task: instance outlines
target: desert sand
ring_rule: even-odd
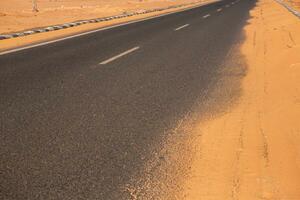
[[[245,40],[240,47],[240,52],[245,58],[247,69],[247,73],[242,83],[242,95],[237,104],[233,109],[223,115],[199,124],[196,129],[201,135],[198,142],[199,149],[192,165],[191,176],[186,181],[186,199],[202,199],[227,200],[283,199],[300,199],[300,84],[299,80],[300,74],[300,20],[274,1],[270,0],[260,0],[250,14],[249,24],[244,28]]]
[[[125,1],[121,0],[58,0],[37,0],[37,5],[39,12],[32,12],[32,0],[0,0],[0,34],[26,30],[32,28],[53,25],[80,20],[96,18],[140,10],[165,7],[173,5],[195,2],[195,0],[129,0]]]
[[[285,2],[297,10],[300,11],[300,0],[284,0],[284,2]]]

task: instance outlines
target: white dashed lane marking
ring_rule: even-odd
[[[173,30],[176,31],[177,31],[186,27],[190,25],[188,24],[184,24],[186,25],[183,25]]]
[[[218,8],[220,9],[217,9],[217,13],[218,12],[222,11],[222,8]]]
[[[103,65],[104,65],[109,63],[128,54],[129,54],[139,49],[141,47],[136,46],[138,47],[135,47],[126,51],[115,56],[106,60],[101,62],[101,63],[98,64]]]
[[[211,15],[209,14],[206,15],[201,18],[207,18]]]

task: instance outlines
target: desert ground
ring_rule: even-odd
[[[298,0],[284,0],[284,2],[288,3],[290,5],[299,11],[300,11],[300,1]]]
[[[201,135],[196,143],[197,152],[192,167],[192,172],[186,183],[186,199],[196,199],[201,196],[205,199],[231,200],[278,199],[300,199],[300,127],[299,123],[300,115],[300,86],[299,82],[300,72],[300,20],[274,1],[270,0],[260,0],[254,9],[249,12],[251,16],[244,30],[245,39],[237,49],[233,49],[230,56],[234,56],[238,49],[245,58],[247,69],[247,74],[242,83],[242,95],[232,110],[212,119],[199,123],[198,128],[194,128],[196,134]],[[234,63],[226,63],[231,66]],[[217,95],[222,91],[216,91]]]
[[[6,33],[19,31],[37,27],[59,24],[79,20],[96,18],[134,11],[146,9],[166,7],[167,6],[195,2],[195,0],[131,0],[127,1],[123,0],[84,0],[86,1],[78,0],[37,0],[37,3],[39,12],[32,12],[32,0],[9,0],[9,1],[0,1],[0,33]]]

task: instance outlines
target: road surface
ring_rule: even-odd
[[[196,102],[200,102],[201,116],[213,111],[206,104],[226,106],[221,98],[211,99],[207,94],[214,89],[218,80],[226,78],[227,74],[222,72],[223,64],[231,50],[243,39],[242,29],[249,17],[249,11],[255,4],[255,0],[226,0],[181,12],[85,35],[0,56],[0,92],[1,96],[0,107],[1,116],[0,137],[0,199],[134,199],[133,195],[122,188],[132,180],[132,176],[140,171],[144,163],[153,158],[160,149],[168,132],[178,120],[191,110]],[[243,72],[237,77],[242,78]],[[162,175],[161,182],[165,181]],[[150,189],[147,195],[151,195]]]

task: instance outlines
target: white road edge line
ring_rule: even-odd
[[[190,25],[188,24],[184,24],[186,25],[183,25],[173,30],[176,31],[177,31],[186,27]]]
[[[210,14],[208,14],[204,16],[201,18],[206,18],[210,16]]]
[[[118,24],[102,28],[94,30],[81,33],[73,35],[58,39],[52,40],[49,41],[36,44],[18,48],[13,49],[1,52],[0,51],[0,56],[3,55],[12,53],[24,50],[29,49],[36,47],[43,46],[53,43],[59,42],[61,41],[70,39],[86,35],[93,33],[98,32],[123,26],[136,23],[145,21],[157,18],[160,18],[168,15],[172,15],[172,14],[184,12],[188,10],[197,8],[213,3],[219,2],[222,0],[215,0],[217,1],[209,2],[191,7],[177,11],[159,15],[160,16],[154,16],[136,20],[131,21],[122,23],[123,24]]]
[[[222,11],[222,8],[218,8],[220,9],[217,9],[217,13],[218,12]]]
[[[109,63],[117,59],[133,52],[139,49],[140,47],[138,46],[133,48],[132,48],[128,50],[113,57],[101,62],[101,63],[98,64],[103,65],[104,65]]]

